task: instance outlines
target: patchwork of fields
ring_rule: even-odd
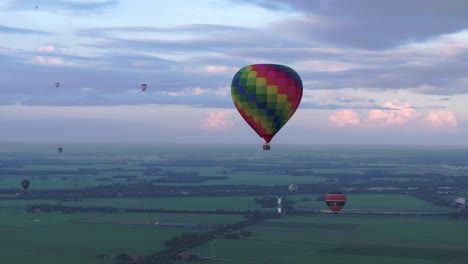
[[[19,264],[82,263],[98,264],[113,263],[108,259],[97,259],[96,255],[150,255],[166,249],[165,241],[187,232],[206,233],[210,229],[175,226],[156,226],[158,222],[210,225],[229,225],[245,220],[242,214],[219,214],[192,211],[207,211],[226,210],[239,212],[249,210],[272,211],[276,208],[264,208],[254,200],[265,195],[192,196],[190,186],[212,188],[216,186],[234,186],[233,191],[248,186],[272,186],[285,189],[279,193],[298,207],[327,209],[319,193],[306,193],[303,186],[321,185],[342,188],[352,186],[393,184],[404,191],[407,186],[437,182],[449,185],[460,172],[447,171],[447,179],[424,173],[444,172],[444,164],[451,164],[451,159],[459,163],[468,152],[444,150],[448,153],[438,164],[425,150],[375,149],[329,148],[322,146],[313,149],[275,146],[275,151],[268,153],[237,146],[228,150],[220,147],[154,148],[139,146],[102,146],[98,149],[76,145],[65,148],[63,155],[58,155],[46,145],[25,145],[21,147],[4,147],[0,152],[0,255],[2,262]],[[285,215],[278,219],[270,219],[245,228],[252,236],[236,239],[218,238],[188,250],[210,258],[207,263],[310,263],[321,262],[331,264],[368,263],[455,264],[468,263],[468,229],[466,220],[445,217],[373,215],[351,215],[345,213],[354,211],[433,212],[445,213],[456,212],[455,208],[436,205],[402,191],[398,192],[350,192],[344,214]],[[89,187],[98,192],[102,186],[125,188],[133,184],[139,184],[188,190],[169,197],[140,197],[133,193],[116,197],[60,199],[40,198],[46,192],[69,190],[65,195],[74,195]],[[26,206],[32,204],[44,204],[81,207],[111,207],[119,209],[116,213],[52,212],[25,213]],[[173,213],[127,212],[124,209],[162,209],[179,211]],[[19,181],[25,178],[32,180],[27,192],[20,190]],[[298,194],[289,194],[286,187],[291,183],[299,184]],[[202,181],[198,182],[184,182],[184,177]],[[445,196],[450,199],[460,194],[449,193]],[[202,178],[224,176],[224,180]],[[193,212],[182,213],[185,209]]]

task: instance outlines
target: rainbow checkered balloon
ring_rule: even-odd
[[[235,105],[241,115],[257,134],[264,139],[266,143],[269,143],[275,135],[288,121],[296,111],[300,103],[303,92],[302,82],[300,76],[291,68],[283,65],[269,64],[255,64],[244,67],[237,72],[232,81],[231,88],[231,94]]]

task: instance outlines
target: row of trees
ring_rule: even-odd
[[[257,215],[261,213],[261,211],[257,210],[236,210],[218,209],[220,208],[213,210],[193,210],[185,209],[181,210],[173,209],[164,209],[158,208],[154,209],[150,208],[129,208],[124,210],[126,211],[124,212],[135,213],[170,213],[193,214],[207,214],[230,215],[243,215],[249,217],[253,215]]]
[[[30,204],[26,206],[26,212],[30,213],[47,212],[79,213],[88,212],[113,213],[121,211],[118,208],[110,206],[103,207],[95,206],[75,206],[52,204],[43,203],[39,204]],[[173,209],[167,209],[131,208],[127,208],[122,210],[131,213],[166,213],[189,214],[205,214],[228,215],[242,215],[246,218],[254,217],[262,214],[264,212],[257,210],[228,210],[224,209],[208,210],[189,210],[185,209],[181,210]]]
[[[30,213],[47,212],[52,212],[75,213],[94,212],[107,213],[114,213],[119,211],[119,209],[114,207],[108,206],[104,207],[90,206],[70,206],[46,204],[44,203],[42,204],[31,204],[26,206],[26,212]]]

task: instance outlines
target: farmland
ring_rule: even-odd
[[[391,217],[351,217],[342,215],[338,217],[329,216],[311,217],[288,217],[278,220],[271,220],[252,226],[249,230],[255,235],[251,238],[236,240],[218,240],[215,245],[215,255],[220,258],[235,260],[239,263],[253,261],[261,263],[306,263],[311,260],[332,263],[459,263],[468,259],[466,223],[460,221],[437,218],[426,219]],[[193,250],[211,256],[213,248],[207,244]],[[212,263],[223,263],[222,260]],[[255,247],[255,251],[248,250]]]
[[[464,196],[468,180],[464,167],[468,162],[468,149],[441,147],[412,147],[276,146],[269,154],[247,146],[228,146],[200,145],[178,146],[159,145],[155,146],[98,144],[68,145],[60,156],[51,144],[4,144],[0,149],[0,255],[6,263],[111,263],[115,260],[95,258],[99,255],[151,255],[168,248],[165,242],[186,232],[203,234],[215,229],[209,225],[230,225],[243,221],[247,212],[275,212],[277,207],[263,207],[255,198],[283,196],[293,207],[326,210],[323,195],[332,190],[343,190],[348,198],[344,212],[337,216],[321,213],[285,215],[278,219],[269,219],[244,228],[253,235],[237,239],[217,238],[190,249],[190,253],[211,257],[214,251],[216,257],[208,263],[307,263],[312,260],[330,263],[466,263],[468,258],[467,220],[447,217],[458,210],[448,203],[453,197]],[[74,208],[73,211],[26,212],[26,207],[40,204]],[[433,212],[440,216],[393,215],[400,212]],[[113,208],[114,212],[85,212],[87,208]],[[29,179],[32,185],[26,190],[22,190],[19,183],[22,179]],[[289,193],[287,186],[292,183],[299,184],[297,193]],[[355,215],[355,213],[373,212],[377,215]],[[197,223],[204,228],[189,227]],[[381,211],[391,215],[378,215]],[[156,226],[160,222],[169,224]]]

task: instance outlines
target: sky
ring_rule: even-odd
[[[263,140],[247,125],[235,108],[230,93],[232,78],[239,69],[249,64],[270,63],[289,65],[301,76],[304,88],[302,102],[295,114],[275,137],[271,144],[387,144],[420,145],[468,145],[468,1],[460,0],[355,0],[351,1],[329,0],[170,0],[0,0],[0,142],[58,142],[189,143],[233,143],[262,144]],[[142,83],[149,85],[145,93],[139,89]]]

